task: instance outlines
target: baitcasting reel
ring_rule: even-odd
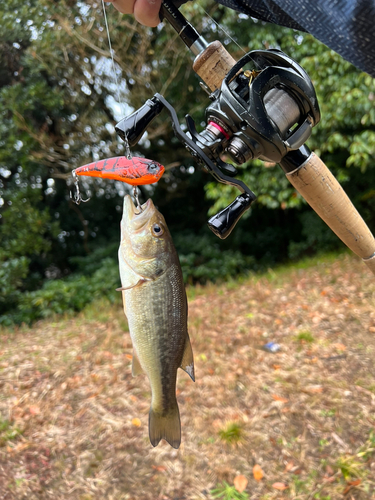
[[[273,162],[280,162],[286,154],[299,149],[309,137],[312,129],[320,120],[320,112],[314,88],[310,79],[301,66],[280,50],[252,50],[243,57],[232,67],[223,80],[220,88],[209,94],[212,104],[206,108],[206,119],[207,125],[201,132],[197,132],[193,118],[189,114],[185,117],[188,131],[186,134],[181,128],[174,108],[161,95],[156,94],[138,110],[117,124],[116,131],[123,140],[127,140],[132,147],[138,142],[153,119],[166,107],[171,117],[174,133],[196,159],[220,182],[237,187],[241,193],[231,204],[208,221],[209,228],[219,237],[223,239],[230,234],[238,220],[257,197],[242,181],[234,178],[238,170],[232,165],[224,162],[220,157],[224,154],[231,157],[238,166],[251,159],[260,159]],[[251,69],[245,68],[251,62]]]

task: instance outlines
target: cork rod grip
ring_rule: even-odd
[[[200,54],[198,55],[193,64],[193,69],[202,79],[210,89],[212,92],[220,88],[222,82],[226,75],[236,62],[234,58],[233,58],[219,41],[214,41]]]
[[[299,167],[295,170],[286,174],[289,181],[330,228],[354,253],[361,257],[370,270],[375,274],[375,239],[368,227],[336,179],[326,166],[313,152],[310,157]],[[236,62],[234,58],[230,55],[220,42],[214,41],[195,59],[193,66],[194,71],[199,75],[212,91],[220,88],[223,79]]]
[[[375,275],[375,238],[337,180],[322,161],[313,152],[310,157],[299,167],[295,170],[286,174],[289,181],[330,228],[354,253],[361,257]]]

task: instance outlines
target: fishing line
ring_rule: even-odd
[[[245,55],[246,53],[246,51],[233,39],[229,33],[225,31],[223,27],[216,22],[204,8],[203,10],[210,20],[214,22],[214,23],[220,30],[224,32],[224,33]]]
[[[111,57],[112,65],[112,70],[117,91],[117,99],[121,109],[123,106],[123,113],[125,116],[125,107],[122,102],[121,98],[120,89],[118,82],[115,63],[114,58],[114,50],[113,52],[110,36],[108,21],[106,13],[105,5],[104,0],[101,0],[102,4],[102,8],[104,17],[107,36],[110,53]],[[129,143],[126,134],[124,140],[126,153],[126,157],[130,159],[132,156],[130,149]]]
[[[117,91],[117,100],[121,108],[122,104],[120,92],[120,88],[118,82],[114,58],[114,50],[113,52],[110,36],[108,21],[106,13],[105,5],[104,0],[102,0],[102,6],[104,17],[109,48],[111,57],[112,65],[112,70]],[[127,159],[132,159],[132,154],[130,148],[129,142],[127,136],[127,132],[124,136],[124,142]],[[142,207],[139,200],[138,190],[137,186],[134,186],[133,191],[133,195],[136,202],[136,205],[139,211],[142,212]],[[123,106],[124,110],[124,116],[125,114],[125,106]]]

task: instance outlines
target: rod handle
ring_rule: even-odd
[[[375,275],[375,239],[367,225],[362,218],[337,180],[323,162],[315,153],[311,153],[308,159],[293,171],[287,173],[286,177],[307,202],[339,238],[356,254],[360,257]]]
[[[220,88],[223,81],[227,74],[232,68],[235,65],[236,61],[229,53],[219,41],[214,41],[208,45],[208,47],[195,58],[193,65],[193,69],[207,85],[212,92]]]

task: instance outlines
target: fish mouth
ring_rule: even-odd
[[[141,205],[141,210],[135,206],[132,199],[130,195],[126,195],[124,199],[123,216],[131,227],[133,231],[141,230],[147,222],[155,211],[155,207],[151,199],[148,199],[145,203]]]

